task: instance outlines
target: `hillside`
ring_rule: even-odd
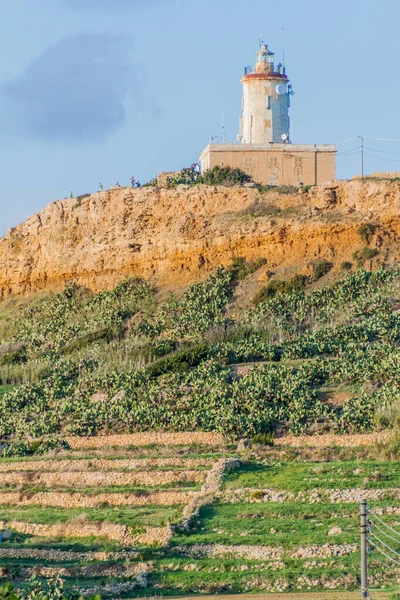
[[[372,245],[379,250],[379,257],[375,258],[373,266],[383,261],[392,264],[398,260],[400,253],[399,235],[400,182],[396,180],[333,182],[306,190],[286,188],[279,190],[242,187],[179,186],[175,189],[142,188],[138,190],[122,188],[55,202],[8,233],[0,242],[0,288],[2,296],[23,294],[42,289],[60,290],[66,281],[72,281],[96,291],[113,287],[127,276],[137,276],[150,279],[159,286],[177,288],[203,279],[220,265],[227,266],[236,255],[250,260],[261,257],[267,260],[267,269],[284,277],[293,272],[309,273],[313,262],[324,259],[333,262],[337,271],[342,261],[352,261],[353,252],[361,253],[366,245],[356,232],[361,222],[372,222],[376,227]],[[372,260],[367,253],[364,260]]]
[[[88,197],[55,203],[10,233],[0,242],[0,260],[16,267],[2,270],[4,288],[14,291],[0,302],[0,398],[0,437],[11,439],[57,435],[87,435],[157,429],[217,431],[234,439],[262,434],[274,434],[377,430],[397,425],[399,392],[397,374],[399,332],[400,274],[398,267],[400,184],[397,180],[335,182],[307,190],[212,187],[202,185],[180,186],[176,189],[113,190]],[[43,287],[42,292],[18,297],[18,293]],[[202,283],[185,284],[201,277]]]
[[[400,329],[400,270],[382,266],[374,272],[361,269],[342,274],[333,283],[321,284],[332,275],[327,262],[319,262],[312,277],[294,276],[285,282],[272,280],[258,290],[247,307],[242,298],[243,290],[251,290],[251,282],[264,267],[262,261],[248,262],[236,259],[227,269],[220,267],[204,283],[191,285],[183,295],[159,298],[154,288],[140,279],[126,279],[112,290],[95,293],[71,283],[63,291],[25,301],[3,301],[1,318],[0,379],[4,393],[0,395],[0,438],[14,440],[54,435],[86,435],[153,430],[188,431],[217,431],[232,439],[281,433],[354,432],[396,427],[398,422],[399,383],[398,376]]]
[[[11,581],[27,599],[41,591],[52,597],[74,598],[99,593],[103,598],[190,594],[355,591],[359,586],[359,500],[369,499],[371,523],[370,586],[388,591],[398,584],[399,498],[400,349],[399,182],[360,182],[354,181],[306,191],[195,187],[173,190],[121,190],[57,203],[8,234],[0,243],[4,297],[0,302],[0,582]]]

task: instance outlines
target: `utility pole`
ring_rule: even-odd
[[[358,136],[358,137],[360,140],[361,161],[361,177],[363,180],[364,176],[364,137],[362,136]]]
[[[367,508],[367,501],[362,499],[360,506],[360,522],[361,544],[361,600],[368,600],[368,575],[367,566],[368,546],[367,535],[368,531]]]

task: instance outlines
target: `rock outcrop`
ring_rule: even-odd
[[[337,267],[366,245],[356,231],[361,222],[368,221],[377,225],[371,245],[379,249],[379,256],[373,261],[396,261],[400,252],[400,183],[396,181],[355,181],[331,182],[304,192],[284,194],[273,191],[261,193],[255,188],[195,187],[180,186],[175,190],[152,188],[107,190],[85,197],[54,202],[20,225],[10,230],[0,241],[0,296],[27,294],[42,289],[60,290],[71,279],[94,290],[110,288],[128,275],[139,276],[167,287],[181,287],[205,277],[218,265],[228,265],[235,256],[267,259],[266,269],[276,272],[305,271],[312,262],[324,259],[333,262]]]

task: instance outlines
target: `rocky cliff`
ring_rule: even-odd
[[[179,186],[176,190],[150,188],[135,189],[123,188],[101,192],[82,198],[55,201],[20,225],[10,230],[0,241],[0,293],[3,298],[12,293],[18,295],[45,288],[58,290],[68,281],[73,280],[94,290],[110,287],[128,275],[140,276],[165,286],[180,287],[203,278],[219,264],[228,265],[235,256],[267,259],[266,270],[283,275],[294,272],[306,272],[314,262],[324,259],[329,260],[337,270],[342,261],[352,261],[352,254],[366,246],[357,231],[361,222],[372,222],[376,227],[370,246],[379,250],[377,257],[365,264],[372,267],[382,262],[394,263],[400,255],[400,182],[387,180],[377,181],[356,181],[331,182],[306,192],[287,194],[270,191],[260,193],[256,188],[194,187]]]

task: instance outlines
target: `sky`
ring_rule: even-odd
[[[233,141],[238,133],[241,104],[241,78],[244,66],[253,64],[260,34],[281,62],[284,47],[287,72],[294,89],[291,111],[293,143],[338,143],[338,178],[348,178],[360,172],[359,136],[365,136],[365,171],[400,171],[400,140],[400,129],[398,106],[400,94],[400,38],[398,34],[400,7],[398,0],[287,0],[273,3],[263,0],[49,0],[0,0],[0,156],[0,235],[56,199],[97,191],[100,181],[106,189],[118,182],[127,186],[132,175],[144,183],[162,171],[178,170],[196,161],[211,136],[220,136],[223,122],[227,141]]]

